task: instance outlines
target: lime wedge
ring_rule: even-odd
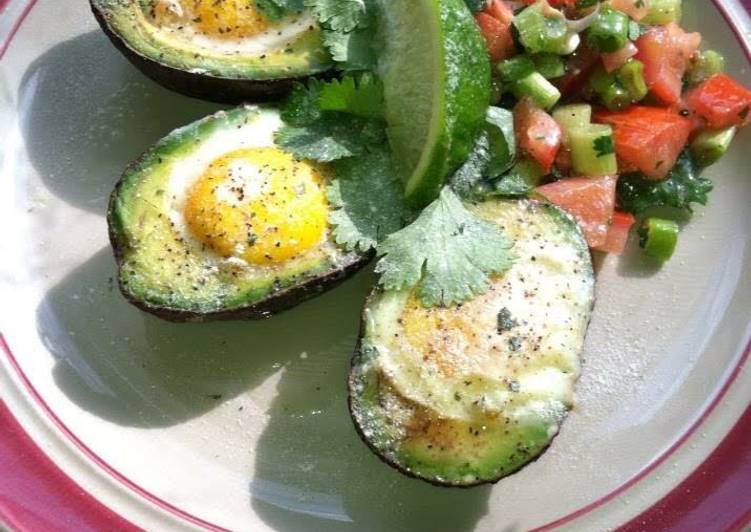
[[[490,65],[484,40],[464,0],[380,0],[380,31],[383,47],[379,55],[379,73],[383,78],[389,139],[397,166],[404,180],[406,197],[415,207],[421,207],[435,199],[448,176],[462,164],[470,153],[483,122],[490,98]]]

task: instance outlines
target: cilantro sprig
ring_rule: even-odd
[[[256,0],[256,6],[263,15],[271,20],[276,21],[291,13],[303,11],[304,5],[304,0]]]
[[[376,57],[373,47],[373,29],[375,25],[375,8],[374,0],[304,0],[305,6],[311,9],[321,26],[323,42],[340,70],[347,71],[363,71],[375,69]]]
[[[425,307],[453,305],[464,302],[486,291],[492,275],[505,272],[513,261],[511,245],[498,226],[480,218],[465,207],[460,198],[471,199],[488,179],[497,179],[513,165],[515,150],[512,114],[502,109],[492,108],[488,113],[486,126],[471,157],[459,170],[451,181],[453,189],[447,186],[436,200],[415,217],[405,204],[403,186],[394,169],[383,116],[383,89],[380,81],[369,72],[358,76],[348,75],[339,80],[324,82],[312,80],[307,85],[297,84],[282,109],[281,115],[285,125],[277,132],[275,140],[284,149],[297,157],[330,164],[336,176],[327,189],[327,197],[331,208],[329,216],[334,241],[346,250],[364,253],[375,248],[380,258],[375,270],[381,274],[380,283],[386,289],[400,290],[413,289]]]
[[[281,109],[281,117],[286,124],[276,132],[275,139],[278,145],[298,158],[332,164],[336,177],[328,187],[327,196],[332,208],[329,217],[335,242],[348,251],[366,252],[373,248],[387,235],[402,228],[408,216],[404,200],[402,185],[393,168],[382,115],[383,103],[383,90],[380,82],[369,73],[357,77],[349,76],[326,82],[311,80],[307,85],[297,84]]]
[[[426,307],[451,305],[464,302],[487,291],[491,275],[503,273],[512,265],[513,257],[510,251],[512,245],[497,225],[480,219],[466,208],[452,190],[446,186],[435,201],[428,206],[411,225],[387,237],[378,247],[378,253],[382,256],[375,269],[381,274],[380,283],[386,290],[400,290],[416,288],[418,297]]]
[[[619,205],[626,211],[638,214],[655,207],[670,207],[691,212],[691,203],[707,204],[708,194],[713,190],[713,183],[709,180],[700,176],[699,171],[689,152],[684,151],[666,179],[661,181],[651,180],[639,173],[624,174],[618,181],[617,193]]]

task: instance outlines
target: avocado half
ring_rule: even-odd
[[[172,132],[128,166],[112,193],[107,216],[110,240],[118,267],[119,287],[126,299],[138,308],[164,319],[175,322],[265,318],[296,305],[335,286],[365,266],[372,258],[372,253],[349,252],[336,245],[327,226],[320,242],[285,260],[259,264],[247,263],[239,256],[221,254],[195,237],[186,221],[184,192],[212,163],[226,154],[254,148],[274,148],[273,133],[283,124],[276,109],[245,105],[228,111],[222,111]],[[298,239],[298,234],[278,235],[280,239]],[[297,187],[290,174],[289,188]],[[252,226],[254,219],[249,219],[248,230],[256,231]],[[229,188],[234,195],[239,189]]]
[[[556,207],[536,202],[492,200],[469,207],[482,218],[499,224],[514,244],[515,263],[508,272],[491,280],[490,290],[470,302],[446,308],[425,308],[411,292],[374,290],[366,304],[360,338],[353,358],[349,379],[349,407],[356,429],[365,443],[385,462],[406,474],[440,486],[467,487],[496,481],[516,471],[542,454],[548,447],[574,403],[574,385],[580,373],[580,355],[594,300],[594,276],[589,250],[577,223]]]
[[[290,90],[294,83],[315,75],[326,75],[333,67],[333,61],[323,45],[319,27],[308,11],[288,16],[278,23],[278,28],[304,26],[300,31],[293,31],[288,39],[274,39],[268,45],[262,42],[243,52],[223,49],[212,50],[210,44],[199,45],[193,37],[183,37],[173,29],[166,29],[155,25],[148,15],[153,0],[89,0],[92,10],[100,26],[114,44],[132,64],[148,77],[167,88],[189,96],[222,103],[240,103],[246,101],[264,101],[282,96]]]

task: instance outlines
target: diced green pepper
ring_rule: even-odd
[[[687,79],[688,83],[693,85],[698,84],[708,79],[717,74],[724,72],[725,68],[725,58],[719,53],[713,50],[707,50],[698,54],[692,59],[687,72]]]
[[[576,127],[569,129],[568,134],[573,169],[577,175],[594,176],[612,175],[617,173],[617,162],[615,153],[612,127],[608,125],[593,124],[582,127]]]
[[[530,57],[526,55],[519,55],[501,62],[497,66],[497,71],[502,81],[508,83],[515,82],[525,77],[534,72],[536,68],[535,65]]]
[[[612,111],[618,111],[626,109],[632,102],[632,99],[630,93],[618,83],[613,83],[603,92],[600,95],[602,101],[607,108]]]
[[[559,55],[548,53],[541,53],[539,54],[532,54],[530,57],[536,69],[541,75],[547,79],[552,79],[560,77],[565,74],[565,64],[563,60]]]
[[[595,91],[598,95],[603,93],[608,90],[609,87],[617,82],[615,75],[615,73],[609,73],[599,64],[594,70],[591,75],[588,82],[591,89]]]
[[[719,160],[727,151],[737,131],[737,126],[732,126],[727,128],[706,130],[697,135],[691,144],[690,149],[694,160],[699,166],[704,167],[710,166]]]
[[[664,262],[671,258],[675,250],[679,231],[679,226],[675,221],[652,217],[645,220],[639,230],[639,244],[647,255],[660,261]]]
[[[642,62],[634,59],[633,58],[619,68],[616,75],[616,78],[629,94],[632,103],[640,101],[647,95],[648,89],[644,77],[644,66]]]
[[[608,53],[612,53],[621,49],[627,43],[629,36],[629,24],[630,20],[627,15],[619,11],[609,8],[605,8],[600,11],[598,16],[592,24],[586,31],[586,38],[590,47],[597,51]]]
[[[574,128],[579,128],[589,126],[591,122],[592,112],[592,107],[587,104],[572,104],[559,107],[552,113],[553,118],[561,127],[563,135],[563,141],[567,146],[569,140],[568,131]]]
[[[645,24],[652,24],[665,25],[674,22],[678,23],[682,15],[682,0],[650,0],[648,14],[640,21]]]
[[[553,85],[538,72],[533,73],[513,83],[511,89],[513,94],[518,98],[529,97],[540,107],[544,109],[548,109],[554,106],[560,98],[561,94],[555,86]]]

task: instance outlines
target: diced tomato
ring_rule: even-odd
[[[484,11],[491,16],[504,23],[512,23],[514,16],[513,10],[502,0],[490,0],[487,5]]]
[[[597,250],[615,254],[622,254],[627,244],[629,233],[631,228],[635,222],[635,218],[632,214],[616,210],[613,214],[612,221],[607,233],[607,237],[604,244],[596,248]]]
[[[635,167],[649,177],[655,179],[664,179],[673,166],[687,141],[692,127],[691,121],[668,109],[640,106],[633,106],[623,112],[609,112],[605,110],[597,110],[592,118],[595,122],[611,124],[614,128],[615,149],[619,160],[619,168],[621,172]]]
[[[522,152],[536,161],[546,173],[550,171],[561,145],[562,137],[562,131],[560,126],[548,113],[537,107],[528,98],[524,98],[514,107],[514,129]]]
[[[548,0],[548,4],[552,7],[557,8],[564,8],[571,7],[575,6],[577,0]],[[526,4],[533,4],[540,0],[521,0]]]
[[[583,43],[579,47],[569,58],[566,65],[566,73],[562,77],[555,80],[555,84],[564,98],[577,95],[585,86],[591,74],[600,61],[600,56],[596,52],[589,48]]]
[[[749,123],[751,106],[751,92],[728,76],[724,74],[718,74],[705,81],[688,93],[685,98],[687,106],[695,115],[704,119],[712,128],[722,128],[734,125],[745,125]]]
[[[651,28],[635,42],[638,49],[636,58],[644,63],[644,75],[646,83],[652,93],[667,106],[674,103],[681,97],[682,79],[688,66],[690,58],[697,50],[701,42],[701,35],[697,33],[685,33],[676,23],[671,23],[665,26],[656,26]]]
[[[707,121],[703,118],[697,115],[690,110],[684,98],[682,98],[675,104],[669,107],[670,110],[688,119],[691,123],[691,127],[689,139],[693,139],[694,135],[700,131],[708,127]]]
[[[611,0],[611,7],[628,15],[634,20],[638,21],[645,17],[650,9],[644,0]]]
[[[606,71],[610,73],[616,70],[626,63],[631,58],[635,56],[638,52],[638,50],[634,44],[629,41],[618,51],[611,53],[603,53],[601,57],[603,65]]]
[[[535,188],[536,192],[552,203],[560,207],[574,217],[580,225],[590,247],[599,247],[606,244],[611,221],[614,211],[617,176],[603,176],[598,178],[581,177],[565,179]]]
[[[475,18],[485,38],[489,55],[494,64],[515,54],[515,46],[511,31],[511,26],[514,14],[502,0],[491,0],[485,10],[476,14]]]

